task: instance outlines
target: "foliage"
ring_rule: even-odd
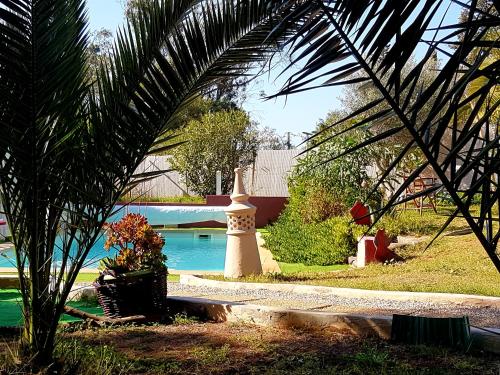
[[[204,88],[201,93],[206,101],[211,103],[214,111],[234,109],[239,108],[246,98],[246,88],[251,78],[243,76],[228,75],[224,77],[222,75],[208,87]],[[124,4],[125,17],[131,19],[139,13],[141,9],[151,4],[152,0],[122,0]],[[242,71],[246,71],[250,68],[250,64],[246,63],[242,64],[235,62],[235,66]]]
[[[108,225],[106,234],[107,236],[104,246],[108,252],[112,247],[118,250],[118,254],[113,258],[104,258],[102,261],[107,270],[111,270],[117,273],[120,273],[143,270],[160,270],[166,268],[165,263],[167,258],[162,252],[165,242],[160,233],[156,232],[143,215],[129,213],[119,221]]]
[[[357,237],[362,234],[363,228],[351,223],[350,217],[336,217],[317,223],[305,224],[287,209],[273,225],[268,227],[268,233],[264,235],[266,246],[272,253],[276,261],[291,263],[302,263],[306,265],[320,265],[324,266],[346,262],[348,257],[356,253]]]
[[[267,0],[241,0],[236,7],[233,1],[152,0],[119,31],[110,58],[95,71],[95,84],[90,86],[87,74],[89,70],[87,20],[84,0],[2,0],[0,10],[0,196],[13,237],[24,310],[23,351],[36,367],[43,367],[52,361],[56,328],[70,290],[115,203],[124,192],[143,181],[154,177],[155,173],[133,174],[148,152],[157,153],[165,149],[160,145],[173,136],[176,116],[201,92],[210,89],[217,80],[240,76],[243,72],[242,64],[264,60],[277,49],[276,39],[269,37],[277,18],[286,9],[269,7]],[[54,259],[61,261],[54,267]]]
[[[365,141],[351,148],[348,152],[354,152],[403,133],[411,135],[403,148],[394,155],[377,182],[378,188],[393,172],[415,145],[425,160],[395,192],[384,208],[384,212],[388,212],[408,185],[426,168],[430,166],[440,181],[440,186],[431,187],[425,194],[441,187],[447,190],[457,208],[436,235],[436,238],[457,215],[465,218],[496,268],[500,272],[500,257],[496,250],[500,235],[500,228],[495,225],[500,219],[494,208],[498,205],[499,158],[500,150],[498,119],[497,115],[500,99],[497,94],[500,65],[495,57],[500,47],[498,29],[498,2],[416,1],[399,2],[363,0],[354,2],[346,1],[324,1],[302,2],[282,24],[296,21],[300,30],[286,42],[292,56],[290,64],[285,70],[301,65],[300,70],[292,75],[277,95],[286,95],[320,87],[337,86],[361,83],[374,86],[376,94],[372,101],[332,125],[334,129],[347,125],[353,131],[367,124],[374,124],[392,118],[395,126],[380,132],[375,132]],[[424,85],[420,80],[439,54],[443,59],[436,74]],[[479,216],[471,213],[472,199],[477,193],[482,197]],[[445,18],[450,10],[458,11],[461,19],[451,23]],[[344,134],[344,128],[337,135]]]
[[[97,73],[101,65],[105,64],[109,64],[113,53],[113,35],[111,31],[102,27],[100,30],[93,31],[89,36],[90,41],[86,49],[87,57],[87,63],[89,67],[87,71],[88,79],[90,84],[95,84],[97,79]]]
[[[171,163],[173,168],[178,170],[190,190],[201,196],[215,194],[216,186],[216,172],[221,170],[222,178],[222,194],[228,194],[232,187],[234,168],[248,166],[254,161],[257,149],[257,140],[256,131],[249,118],[248,114],[241,110],[226,111],[210,112],[202,116],[199,121],[191,121],[185,129],[182,135],[182,139],[185,143],[173,149]]]
[[[286,138],[278,134],[275,129],[266,126],[258,131],[258,145],[259,149],[264,150],[283,150],[288,148],[288,146]]]
[[[341,199],[333,193],[325,188],[317,181],[313,179],[307,179],[303,177],[302,178],[293,180],[289,189],[290,196],[287,210],[294,211],[294,213],[300,220],[307,224],[318,223],[336,216],[340,216],[346,212],[346,208]]]
[[[332,158],[362,140],[363,134],[359,132],[319,145],[300,158],[289,179],[289,188],[290,196],[288,204],[278,221],[268,228],[269,232],[266,236],[266,243],[276,259],[283,262],[302,263],[309,265],[328,265],[345,262],[348,256],[355,254],[358,235],[362,235],[364,230],[350,223],[350,218],[344,217],[356,200],[365,199],[372,183],[367,171],[372,157],[368,152],[357,152],[332,160]],[[318,125],[318,129],[322,129],[335,120],[337,114],[331,113],[327,120]],[[381,202],[372,202],[377,207]],[[322,142],[319,138],[314,142]]]
[[[356,200],[366,200],[374,183],[368,172],[378,155],[370,150],[359,151],[338,157],[348,150],[364,141],[366,133],[362,131],[352,132],[324,142],[330,138],[331,133],[327,131],[312,141],[315,147],[308,151],[299,159],[289,178],[289,185],[292,205],[297,204],[306,222],[320,221],[324,219],[346,213]],[[338,119],[339,113],[330,113],[326,119],[318,124],[317,131],[323,131]],[[373,194],[370,202],[373,208],[379,208],[381,196]]]

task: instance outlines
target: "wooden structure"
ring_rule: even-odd
[[[436,191],[434,190],[427,193],[423,193],[424,192],[436,186],[439,180],[435,177],[431,176],[428,177],[424,176],[419,176],[414,179],[408,186],[405,190],[404,197],[405,201],[404,204],[404,210],[409,208],[418,210],[422,214],[423,209],[432,208],[437,214],[436,203]],[[406,200],[407,199],[420,193],[422,193],[421,195],[412,199]],[[413,207],[408,207],[409,205],[413,205]],[[407,179],[405,176],[405,182]]]

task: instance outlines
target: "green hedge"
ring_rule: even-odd
[[[301,220],[294,219],[285,213],[278,220],[274,225],[268,227],[268,233],[264,234],[266,245],[277,261],[291,263],[302,263],[306,265],[328,265],[345,263],[348,257],[356,253],[356,239],[367,228],[352,224],[350,219],[346,217],[334,217],[319,223],[304,224]]]

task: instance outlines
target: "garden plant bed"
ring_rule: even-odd
[[[327,331],[310,332],[228,323],[201,323],[179,316],[173,325],[137,326],[80,330],[61,334],[62,344],[66,349],[74,348],[65,352],[67,365],[76,364],[80,358],[80,370],[74,374],[261,374],[419,374],[497,374],[500,358],[477,352],[467,354],[441,348],[394,345],[382,340],[361,338]],[[5,344],[1,350],[5,351]]]

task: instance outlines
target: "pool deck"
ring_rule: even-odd
[[[14,247],[13,243],[9,242],[2,242],[4,243],[0,243],[0,254],[3,250],[4,251],[8,250]]]

